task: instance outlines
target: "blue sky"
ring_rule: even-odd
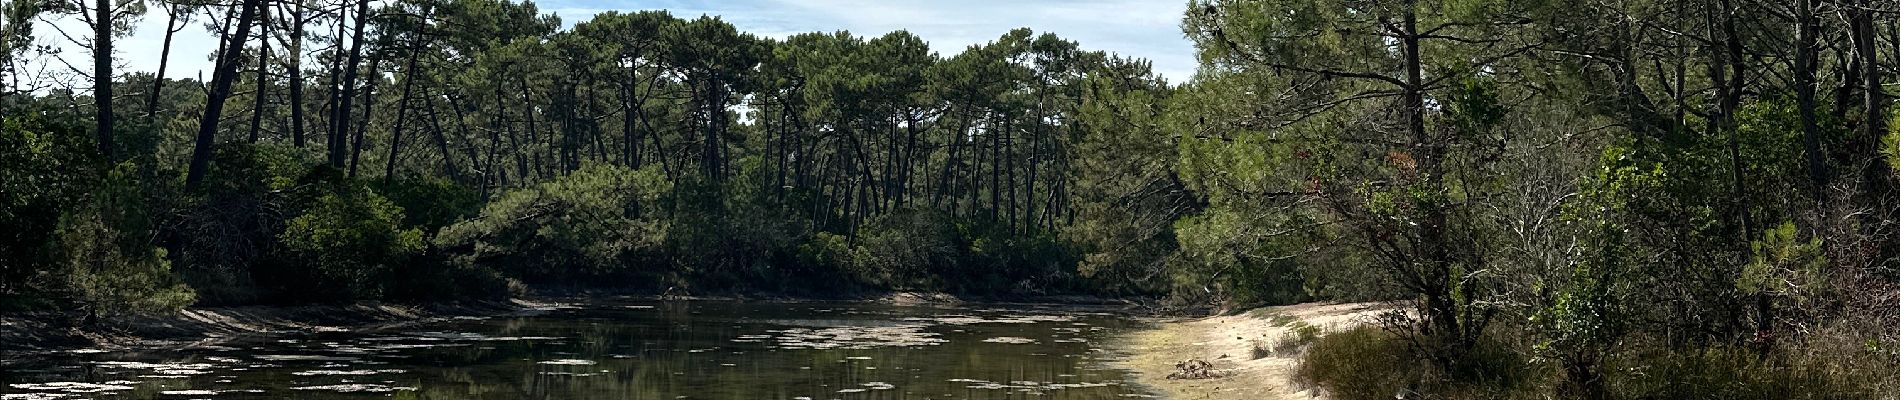
[[[1182,37],[1178,24],[1187,0],[963,0],[941,1],[905,0],[544,0],[537,3],[543,11],[557,14],[568,26],[601,11],[664,9],[681,18],[715,15],[750,33],[779,38],[802,32],[847,30],[861,36],[875,36],[895,30],[907,30],[930,42],[933,49],[946,56],[959,52],[969,45],[987,42],[1016,27],[1027,27],[1039,32],[1051,32],[1080,43],[1084,49],[1101,50],[1152,60],[1156,69],[1174,83],[1187,80],[1195,66],[1192,45]],[[148,71],[156,69],[165,20],[156,8],[139,23],[133,36],[122,40],[117,47],[122,69]],[[187,77],[201,74],[208,79],[209,55],[217,41],[195,22],[177,37],[168,76]],[[87,52],[66,44],[66,56],[75,66],[88,67]],[[43,29],[37,33],[43,43],[59,45],[63,40],[54,32]],[[59,21],[71,33],[82,36],[87,31],[75,21]]]

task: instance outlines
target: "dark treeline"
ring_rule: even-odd
[[[1162,81],[1145,62],[1088,50],[1052,34],[1017,30],[949,56],[932,52],[924,39],[899,31],[868,39],[840,32],[762,39],[714,18],[679,18],[662,12],[602,13],[568,28],[530,3],[484,0],[157,2],[9,2],[1,32],[5,134],[0,139],[0,293],[8,307],[120,312],[203,304],[494,297],[542,284],[662,290],[835,294],[855,290],[917,290],[985,294],[1078,293],[1166,298],[1179,304],[1280,304],[1311,300],[1398,300],[1412,306],[1372,327],[1319,338],[1300,367],[1301,378],[1339,398],[1872,398],[1896,394],[1900,352],[1894,153],[1900,152],[1887,86],[1900,64],[1900,5],[1883,0],[1395,1],[1191,0],[1181,26],[1198,51],[1201,69],[1182,85]],[[206,28],[222,40],[215,55],[111,47],[134,18],[165,18],[170,32]],[[215,59],[208,81],[117,71],[110,55],[136,50]],[[92,66],[31,46],[37,36],[65,39],[91,51]],[[35,32],[35,20],[81,20],[95,32]]]
[[[1174,279],[1147,259],[1083,264],[1088,253],[1123,247],[1120,217],[1102,214],[1126,195],[1092,177],[1129,172],[1187,212],[1194,205],[1165,168],[1124,172],[1127,157],[1173,158],[1169,141],[1150,136],[1142,154],[1129,154],[1109,132],[1146,122],[1161,111],[1152,100],[1129,103],[1126,96],[1164,97],[1170,87],[1140,61],[1082,49],[1073,41],[1020,28],[946,58],[903,30],[868,39],[843,32],[798,34],[781,40],[749,35],[714,17],[679,18],[664,12],[602,13],[568,28],[530,3],[499,1],[268,1],[11,4],[13,20],[74,20],[105,29],[93,35],[35,33],[33,24],[11,24],[6,101],[10,133],[9,216],[36,220],[12,237],[0,295],[81,305],[153,302],[152,306],[500,295],[510,283],[615,287],[643,290],[833,293],[842,290],[916,290],[1005,295],[1076,293],[1161,295],[1182,288],[1218,285],[1211,279]],[[109,45],[137,18],[164,18],[168,37],[200,25],[221,39],[207,81],[114,70]],[[94,50],[100,70],[66,68],[81,55],[52,54],[24,43],[48,36]],[[91,275],[140,275],[139,282],[78,282]],[[122,300],[98,298],[88,290],[129,291]],[[1150,252],[1171,252],[1162,244],[1140,243]]]

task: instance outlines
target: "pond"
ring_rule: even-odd
[[[454,399],[1107,399],[1153,397],[1149,391],[1132,383],[1129,373],[1106,365],[1114,356],[1103,341],[1140,323],[1106,310],[1049,306],[899,306],[869,303],[604,300],[531,314],[488,318],[465,318],[382,330],[259,337],[188,350],[156,352],[72,352],[13,367],[0,378],[0,399],[233,399],[256,398],[342,399],[377,398]]]

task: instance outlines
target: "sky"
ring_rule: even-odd
[[[543,12],[557,14],[568,27],[599,12],[614,10],[667,10],[677,17],[717,16],[746,32],[780,39],[801,32],[846,30],[860,36],[873,37],[897,30],[907,30],[928,41],[934,50],[944,56],[954,55],[970,45],[988,42],[1017,27],[1027,27],[1039,33],[1050,32],[1079,43],[1083,49],[1105,51],[1152,60],[1155,70],[1172,82],[1185,82],[1195,69],[1193,49],[1178,27],[1187,0],[647,0],[544,0],[535,2]],[[157,68],[166,20],[156,7],[137,24],[133,35],[115,44],[122,71],[153,71]],[[195,22],[176,37],[167,76],[209,78],[209,57],[218,40]],[[66,59],[75,67],[90,68],[89,52],[66,43],[58,32],[43,27],[35,31],[42,43],[63,47]],[[56,21],[67,32],[82,39],[90,32],[76,21]],[[66,68],[56,62],[46,68]]]

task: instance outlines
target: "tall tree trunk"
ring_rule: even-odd
[[[1863,67],[1859,76],[1849,77],[1858,80],[1862,91],[1862,115],[1858,134],[1859,140],[1867,144],[1867,154],[1874,162],[1869,163],[1871,169],[1869,181],[1877,185],[1885,180],[1879,174],[1884,174],[1884,163],[1878,162],[1881,157],[1879,146],[1885,127],[1884,94],[1881,88],[1881,67],[1878,62],[1876,46],[1878,36],[1875,26],[1871,0],[1860,0],[1850,8],[1852,31],[1857,59]]]
[[[349,57],[343,68],[343,75],[341,93],[337,107],[332,111],[337,117],[332,122],[330,132],[333,144],[329,153],[329,162],[332,167],[342,169],[344,166],[350,130],[350,122],[356,90],[355,86],[359,71],[359,65],[362,61],[363,38],[368,16],[369,0],[358,0],[351,38]]]
[[[161,48],[160,60],[154,75],[152,90],[148,95],[146,107],[147,118],[155,118],[161,93],[164,87],[166,70],[168,66],[170,52],[175,34],[179,29],[177,25],[179,14],[178,5],[162,3],[167,11],[167,26]]]
[[[214,70],[210,94],[206,100],[204,113],[200,120],[200,126],[196,136],[191,160],[186,179],[186,190],[195,190],[202,184],[212,153],[213,138],[223,111],[225,101],[230,95],[232,83],[235,79],[237,65],[240,58],[245,38],[249,33],[254,16],[263,0],[244,0],[236,30],[222,51],[219,63]]]
[[[1443,204],[1425,204],[1420,207],[1419,250],[1424,269],[1416,279],[1424,299],[1428,333],[1443,341],[1446,353],[1441,355],[1440,363],[1448,363],[1456,359],[1472,344],[1460,321],[1460,300],[1453,298],[1457,278],[1450,273],[1454,263],[1448,244],[1447,213]],[[1436,195],[1443,192],[1442,149],[1426,128],[1425,119],[1424,82],[1422,76],[1421,35],[1417,27],[1417,0],[1408,0],[1404,6],[1400,43],[1403,54],[1404,84],[1402,88],[1403,114],[1417,164],[1418,183],[1424,192]]]
[[[433,96],[424,96],[424,103],[428,113],[427,120],[430,125],[430,129],[442,160],[444,172],[456,182],[466,182],[464,177],[456,167],[453,160],[453,155],[444,131],[440,125],[438,114]]]
[[[267,111],[268,75],[268,66],[270,58],[270,33],[269,10],[267,6],[260,14],[259,54],[255,76],[256,84],[252,117],[249,128],[247,141],[254,144],[259,140],[262,120]]]
[[[417,77],[419,52],[423,51],[423,45],[412,46],[405,68],[403,82],[394,126],[392,130],[388,153],[385,162],[385,173],[383,178],[386,183],[393,181],[396,175],[396,166],[399,153],[403,144],[403,136],[414,82]]]
[[[99,152],[109,161],[116,161],[114,152],[113,139],[115,121],[112,104],[113,90],[113,29],[112,0],[95,0],[94,16],[93,69],[93,91],[96,116],[96,139]]]
[[[380,57],[372,57],[368,62],[369,66],[368,73],[369,78],[363,93],[363,110],[361,119],[357,120],[356,128],[352,129],[350,152],[348,163],[348,176],[354,178],[358,176],[358,167],[363,147],[364,138],[373,116],[373,108],[376,102],[376,89],[380,80],[379,69],[381,65]]]
[[[293,136],[293,145],[298,148],[304,147],[306,142],[305,102],[301,60],[302,61],[305,18],[304,2],[309,0],[291,0],[291,4],[295,4],[295,9],[292,13],[292,23],[288,30],[290,41],[287,51],[289,52],[289,64],[287,68],[287,83],[289,90],[291,113],[291,128]]]

